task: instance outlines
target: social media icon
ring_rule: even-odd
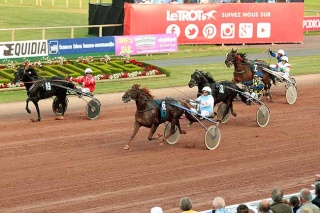
[[[222,23],[221,26],[221,38],[234,38],[235,36],[235,24],[231,23]]]
[[[181,31],[179,26],[175,24],[172,24],[168,26],[166,30],[166,33],[169,34],[176,34],[177,38],[180,36]]]
[[[253,36],[253,24],[251,23],[240,23],[239,26],[239,38],[252,38]]]
[[[271,36],[271,23],[258,23],[257,26],[257,38],[270,38]]]
[[[210,39],[214,38],[216,36],[217,30],[215,26],[216,25],[210,24],[206,24],[203,29],[202,31],[205,38]]]
[[[198,25],[193,24],[189,24],[185,29],[185,34],[186,38],[190,39],[194,39],[198,36],[199,30],[197,26]]]

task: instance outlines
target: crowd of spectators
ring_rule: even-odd
[[[251,206],[244,204],[240,204],[237,206],[236,213],[320,213],[320,174],[318,174],[315,179],[315,183],[313,185],[315,192],[315,196],[313,197],[310,190],[305,188],[300,191],[297,196],[291,196],[288,200],[284,198],[284,193],[282,189],[278,187],[271,191],[271,202],[266,199],[261,200],[255,208]],[[230,213],[226,208],[225,200],[221,197],[215,197],[212,202],[212,209],[205,212],[206,213]],[[182,213],[198,213],[193,208],[192,201],[189,197],[185,197],[180,200],[179,206]],[[164,213],[161,207],[153,207],[149,213]]]
[[[296,2],[304,2],[304,0],[135,0],[135,3],[144,4],[174,4],[193,3],[197,3],[201,4],[208,3],[271,3]]]

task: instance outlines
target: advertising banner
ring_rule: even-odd
[[[7,42],[0,42],[0,59],[20,58],[35,57],[48,56],[48,50],[47,41],[45,40],[33,40],[31,41],[27,41]]]
[[[83,54],[102,52],[114,52],[115,45],[114,41],[114,37],[110,36],[109,37],[105,37],[85,38],[65,39],[53,40],[48,40],[49,55],[52,56],[67,55],[78,54],[76,55]]]
[[[178,47],[176,34],[160,34],[156,35],[147,35],[125,36],[115,36],[115,55],[129,55],[146,54],[159,53],[176,52],[178,51]]]
[[[309,31],[320,31],[320,16],[307,16],[309,17],[304,17],[303,22],[303,28],[304,32]]]
[[[162,34],[167,33],[173,33],[177,35],[179,44],[235,44],[244,43],[248,44],[253,43],[276,43],[303,42],[303,27],[304,3],[264,3],[254,4],[246,3],[224,4],[177,4],[149,5],[131,4],[125,3],[124,8],[125,12],[124,25],[124,35]]]

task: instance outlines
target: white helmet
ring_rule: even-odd
[[[283,57],[285,54],[285,53],[283,49],[280,49],[280,51],[279,49],[277,53],[282,55]]]
[[[93,72],[91,68],[86,68],[85,70],[85,74],[92,73]]]
[[[288,61],[288,57],[286,56],[282,56],[281,59],[282,60],[286,61],[287,63]]]
[[[203,87],[202,91],[206,91],[210,93],[212,92],[211,88],[207,86]]]

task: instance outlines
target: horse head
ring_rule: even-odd
[[[234,65],[236,57],[237,57],[237,49],[234,50],[232,47],[232,50],[228,53],[226,54],[226,58],[225,63],[228,68],[229,68],[233,65]]]
[[[150,94],[150,91],[146,88],[139,89],[140,85],[139,84],[135,84],[129,89],[128,89],[122,97],[122,101],[125,103],[126,103],[133,99],[133,100],[142,99],[151,99],[155,98]]]
[[[30,67],[26,69],[26,70],[22,68],[19,68],[17,72],[14,73],[14,76],[13,83],[17,83],[21,81],[32,81],[36,78],[38,78],[38,75],[35,69]]]
[[[204,84],[205,80],[204,77],[205,79],[203,72],[200,70],[196,69],[192,75],[191,73],[191,78],[188,84],[189,87],[191,88],[195,86],[197,86],[203,84]]]

